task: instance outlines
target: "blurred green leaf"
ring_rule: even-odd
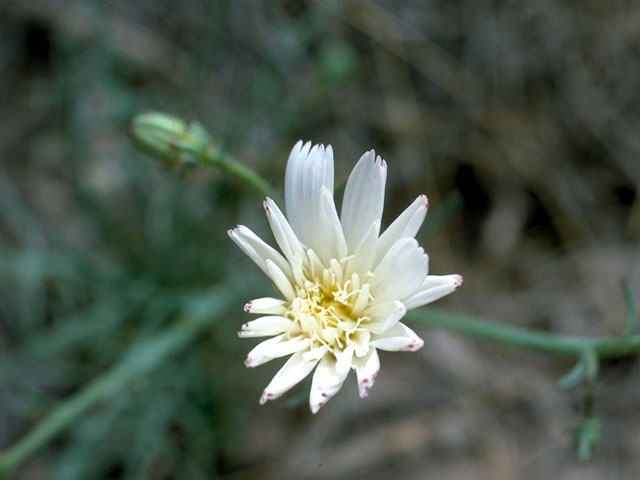
[[[119,392],[131,382],[137,382],[165,361],[167,357],[179,351],[191,342],[216,320],[218,316],[226,307],[233,297],[227,292],[211,292],[193,296],[183,318],[165,331],[153,337],[148,337],[130,347],[128,351],[118,363],[108,371],[96,378],[78,392],[64,401],[57,407],[30,432],[7,449],[0,453],[0,475],[10,473],[39,448],[64,429],[69,427],[75,420],[98,402],[106,400]]]
[[[582,461],[589,461],[591,457],[594,448],[596,447],[600,440],[600,434],[601,420],[597,418],[584,418],[581,422],[574,430],[573,432],[579,459]]]
[[[344,83],[356,76],[359,68],[359,61],[357,53],[350,45],[343,43],[328,43],[321,51],[319,56],[318,65],[321,77],[326,81],[337,84]]]

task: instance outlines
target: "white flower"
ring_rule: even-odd
[[[346,183],[341,213],[338,217],[333,197],[333,152],[331,146],[304,144],[300,140],[292,150],[288,160],[285,178],[285,201],[288,220],[270,197],[263,204],[281,254],[243,225],[229,231],[230,237],[270,278],[284,299],[266,297],[247,302],[245,312],[264,315],[241,326],[240,337],[272,337],[258,344],[245,358],[246,367],[255,367],[276,358],[291,355],[262,393],[260,404],[279,397],[314,371],[309,401],[313,414],[339,391],[351,368],[356,372],[360,396],[364,398],[375,381],[380,366],[377,349],[392,351],[415,351],[423,346],[424,341],[400,321],[407,311],[433,301],[456,290],[463,283],[460,275],[428,276],[428,257],[414,238],[426,215],[428,204],[426,196],[421,195],[380,235],[386,176],[386,163],[372,151],[365,153],[356,164]]]

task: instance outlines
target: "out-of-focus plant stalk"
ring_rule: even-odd
[[[235,160],[218,146],[199,123],[194,121],[188,123],[177,117],[157,112],[148,112],[137,115],[133,120],[130,127],[130,134],[134,142],[139,148],[150,156],[159,160],[171,167],[194,167],[200,165],[208,165],[217,168],[226,174],[240,181],[263,197],[280,198],[268,182],[256,172]]]
[[[580,355],[589,350],[601,358],[634,355],[640,353],[640,335],[636,334],[613,337],[594,337],[572,336],[534,330],[522,327],[506,325],[476,317],[456,314],[426,308],[409,311],[406,318],[417,323],[435,328],[446,330],[478,339],[551,354],[568,355]]]
[[[228,305],[233,297],[227,292],[218,292],[196,297],[182,319],[176,322],[174,326],[163,333],[133,346],[125,357],[110,370],[97,378],[57,407],[32,430],[10,447],[0,453],[0,479],[8,478],[22,463],[47,442],[71,424],[88,409],[97,403],[117,394],[129,384],[160,366],[169,356],[181,350],[201,334],[211,327],[212,322]]]

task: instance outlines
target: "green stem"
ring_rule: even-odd
[[[420,324],[453,332],[481,340],[553,354],[564,355],[576,355],[591,349],[599,357],[613,357],[638,354],[640,350],[640,335],[636,334],[617,337],[602,336],[598,337],[588,337],[564,335],[532,330],[528,328],[506,325],[489,321],[476,317],[456,314],[430,309],[411,310],[407,315],[407,319]]]
[[[228,155],[222,152],[220,149],[209,147],[202,154],[202,162],[220,169],[224,173],[236,178],[258,193],[262,197],[270,197],[280,204],[279,196],[277,193],[266,179],[253,170],[238,162]]]
[[[171,355],[181,350],[209,327],[212,321],[225,307],[231,296],[220,294],[210,294],[194,303],[194,308],[171,328],[155,337],[134,345],[123,359],[111,369],[91,382],[56,408],[32,430],[10,447],[0,453],[0,479],[9,476],[21,463],[95,404],[114,395],[136,379],[149,373],[160,365]]]

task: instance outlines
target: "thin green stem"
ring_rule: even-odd
[[[636,334],[617,337],[610,337],[606,336],[594,337],[571,336],[538,331],[526,328],[501,324],[476,317],[456,314],[430,309],[421,309],[412,311],[407,314],[407,319],[420,324],[453,332],[486,341],[558,355],[578,355],[591,349],[598,357],[613,357],[638,354],[640,350],[640,335]]]
[[[97,403],[114,395],[136,379],[147,374],[159,366],[171,355],[181,350],[209,327],[213,321],[229,302],[231,296],[219,293],[198,298],[192,309],[170,329],[154,337],[133,346],[125,357],[111,369],[91,382],[56,408],[32,430],[10,447],[0,453],[0,479],[8,476],[22,463],[37,450],[68,426],[88,409]]]
[[[277,193],[266,179],[253,170],[236,161],[229,155],[216,148],[209,147],[202,154],[202,162],[220,169],[224,173],[229,175],[239,180],[258,193],[262,197],[270,197],[278,203],[281,203]]]

